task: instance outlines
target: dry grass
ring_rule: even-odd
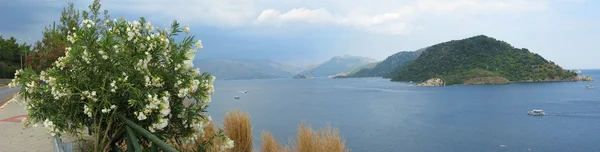
[[[262,134],[262,139],[261,151],[264,152],[279,152],[283,151],[283,150],[280,143],[275,140],[271,133],[267,131],[263,131]]]
[[[253,138],[252,133],[251,127],[250,116],[246,113],[241,112],[238,110],[234,111],[231,111],[227,113],[223,121],[225,133],[228,137],[234,141],[234,148],[230,149],[230,151],[237,152],[251,152],[253,144],[252,143]]]
[[[293,152],[313,152],[317,151],[332,152],[345,152],[349,151],[345,146],[345,142],[340,138],[338,129],[334,129],[329,126],[327,128],[316,131],[314,130],[303,122],[298,126],[297,133],[297,137],[296,142],[293,146]]]
[[[346,148],[345,141],[340,137],[338,128],[327,127],[319,130],[314,130],[303,121],[297,128],[297,136],[295,141],[290,140],[290,144],[286,145],[279,142],[267,131],[263,131],[262,134],[260,151],[265,152],[349,152],[349,149]],[[234,148],[226,151],[235,152],[249,152],[253,151],[253,139],[251,127],[250,117],[247,112],[246,114],[238,110],[228,112],[223,121],[225,134],[234,141]],[[221,128],[217,128],[212,122],[204,128],[205,136],[197,139],[196,144],[183,145],[182,151],[193,151],[197,144],[202,143],[212,138]],[[222,145],[221,140],[213,140],[212,146],[208,147],[207,152],[216,152],[220,150]]]
[[[184,144],[179,146],[180,145],[176,145],[176,147],[182,151],[189,152],[196,151],[197,146],[202,143],[209,140],[210,139],[214,137],[217,132],[220,128],[217,128],[212,121],[205,127],[204,126],[204,131],[205,135],[197,138],[195,143]],[[222,145],[221,141],[219,140],[213,140],[212,143],[213,146],[208,147],[207,152],[219,152],[220,145]]]

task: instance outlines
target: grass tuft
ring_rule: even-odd
[[[227,113],[223,121],[225,133],[230,139],[234,141],[234,148],[230,149],[230,151],[237,152],[252,152],[253,143],[252,145],[253,138],[252,134],[250,116],[246,113],[237,110],[235,111],[231,111]]]

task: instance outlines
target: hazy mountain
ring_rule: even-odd
[[[333,75],[337,74],[341,72],[348,71],[370,63],[376,62],[376,60],[371,58],[365,57],[352,56],[348,55],[343,55],[345,56],[338,56],[334,57],[327,61],[311,69],[306,70],[301,73],[311,75],[317,77],[324,77]]]
[[[291,77],[300,71],[300,69],[296,67],[279,63],[272,61],[268,60],[246,59],[199,59],[194,61],[194,65],[199,68],[201,72],[208,72],[217,77],[217,79],[257,79],[280,78],[284,78]]]
[[[420,49],[416,51],[405,51],[396,53],[388,57],[384,60],[375,64],[369,64],[358,68],[351,71],[344,77],[348,78],[357,77],[384,77],[386,76],[397,68],[406,64],[414,60],[420,56],[424,49]]]

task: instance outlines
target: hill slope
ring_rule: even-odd
[[[340,56],[334,57],[331,59],[321,64],[314,68],[301,72],[304,74],[313,75],[311,76],[320,77],[324,77],[333,75],[337,74],[341,72],[349,71],[358,67],[375,62],[376,62],[376,60],[371,58],[354,56],[344,55],[345,56]]]
[[[345,78],[362,77],[387,77],[389,73],[390,73],[399,67],[403,66],[408,63],[414,60],[420,56],[425,49],[420,49],[416,51],[407,51],[399,52],[388,57],[384,60],[371,67],[361,67],[348,74]]]
[[[477,83],[470,81],[482,78],[505,78],[511,81],[551,81],[570,80],[574,78],[577,74],[564,69],[552,62],[548,61],[539,55],[531,52],[525,48],[521,49],[515,48],[509,44],[483,35],[481,35],[461,40],[455,40],[434,45],[428,48],[415,60],[404,67],[397,70],[390,74],[392,81],[423,81],[433,78],[440,78],[445,81],[447,85],[458,84],[463,84],[467,79],[469,83]]]
[[[231,59],[200,59],[195,61],[194,65],[199,68],[200,68],[201,72],[208,72],[215,76],[218,79],[257,79],[280,78],[287,78],[291,77],[298,72],[295,67],[267,60],[253,60]]]

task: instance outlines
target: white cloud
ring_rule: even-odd
[[[512,12],[534,11],[538,11],[543,10],[547,8],[546,0],[419,0],[417,3],[418,8],[424,11],[446,13],[468,12],[471,13],[491,12],[495,11]]]
[[[130,0],[126,1],[116,0],[106,0],[101,2],[103,6],[112,11],[121,11],[125,13],[133,13],[146,16],[147,17],[158,17],[162,20],[171,20],[176,19],[183,22],[190,23],[200,23],[218,26],[241,26],[246,25],[256,17],[256,2],[252,0]]]
[[[331,24],[341,26],[349,26],[366,31],[396,35],[409,33],[411,28],[413,19],[427,17],[426,14],[435,14],[448,17],[453,16],[467,17],[474,15],[485,13],[517,13],[537,11],[542,11],[546,9],[547,5],[545,0],[418,0],[402,4],[387,0],[380,0],[378,1],[368,1],[372,4],[367,7],[358,5],[344,5],[328,6],[336,10],[354,10],[350,11],[331,12],[329,8],[309,9],[302,7],[292,9],[286,12],[275,9],[267,9],[262,11],[255,20],[255,23],[262,25],[273,25],[277,27],[286,27],[296,25],[303,22],[313,24]],[[379,8],[387,8],[385,11]]]
[[[269,9],[262,11],[255,21],[258,23],[266,23],[275,24],[279,26],[284,26],[283,24],[294,22],[322,23],[327,22],[331,22],[333,18],[332,14],[326,10],[321,8],[321,9],[296,8],[282,14],[279,10]]]
[[[372,15],[354,14],[356,15],[335,15],[323,8],[316,9],[298,8],[283,13],[277,10],[271,9],[264,10],[257,18],[255,24],[268,24],[280,27],[286,27],[301,22],[315,24],[329,24],[349,26],[363,30],[381,33],[399,34],[404,33],[406,28],[405,22],[411,19],[414,11],[411,7],[406,7],[392,12],[388,12],[380,14]]]
[[[175,19],[187,24],[202,24],[222,27],[261,26],[272,26],[280,28],[297,27],[302,28],[307,25],[349,27],[364,31],[397,35],[409,33],[418,26],[415,20],[421,20],[429,18],[428,14],[433,14],[444,17],[458,17],[469,18],[470,16],[488,13],[517,13],[537,11],[542,11],[548,8],[547,0],[407,0],[403,1],[393,0],[289,0],[284,3],[278,0],[131,0],[127,1],[111,0],[103,0],[103,6],[109,10],[126,14],[144,16],[149,18],[168,21]]]

